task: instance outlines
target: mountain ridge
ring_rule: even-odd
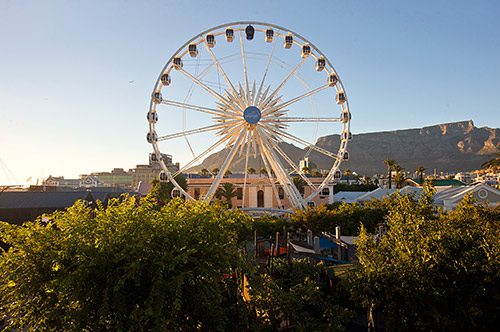
[[[461,121],[439,124],[420,128],[400,129],[389,131],[353,134],[353,140],[348,142],[347,149],[350,155],[350,159],[342,164],[341,169],[348,168],[360,174],[370,175],[385,173],[384,160],[388,158],[396,161],[408,171],[413,171],[422,164],[428,171],[435,169],[442,172],[461,171],[467,171],[480,168],[481,164],[497,156],[500,152],[500,129],[487,127],[476,128],[472,120]],[[207,157],[201,164],[190,169],[190,171],[196,171],[202,168],[212,169],[221,166],[225,153],[223,149]],[[330,151],[337,151],[340,144],[340,135],[334,134],[318,138],[315,145]],[[302,149],[288,143],[281,143],[280,147],[296,164],[306,153],[307,148]],[[330,158],[313,151],[309,155],[310,159],[321,169],[330,169],[332,162]],[[230,167],[231,172],[242,171],[245,165],[244,156],[238,156]],[[258,170],[264,166],[258,159],[250,158],[248,166]]]

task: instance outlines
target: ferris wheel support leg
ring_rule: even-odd
[[[245,131],[242,131],[235,141],[233,146],[230,151],[221,167],[217,175],[205,196],[204,201],[207,202],[211,201],[219,184],[237,152],[242,140],[245,135]]]
[[[275,171],[278,182],[279,181],[290,200],[292,204],[295,208],[303,208],[305,204],[300,193],[294,185],[292,180],[286,172],[285,169],[277,157],[271,149],[270,149],[266,140],[262,139],[261,141],[262,147],[262,151],[266,156],[271,163],[272,166]],[[259,130],[261,137],[268,138],[264,133],[263,136],[260,130]]]

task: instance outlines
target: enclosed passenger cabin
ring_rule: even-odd
[[[148,132],[147,135],[147,140],[150,144],[151,143],[157,142],[157,136],[156,132],[150,133],[152,132]]]
[[[350,112],[346,111],[344,111],[341,113],[341,117],[340,117],[342,122],[345,123],[346,123],[351,120],[351,116]]]
[[[265,33],[265,41],[269,43],[273,41],[274,33],[273,29],[267,29]]]
[[[234,29],[230,28],[227,28],[225,32],[225,37],[227,42],[233,42],[234,38]]]
[[[342,171],[338,170],[334,173],[334,179],[340,179],[341,177],[341,172]]]
[[[197,45],[195,44],[190,44],[188,47],[188,51],[191,57],[196,57],[198,54]]]
[[[311,51],[311,47],[307,44],[302,46],[301,57],[304,58],[308,57],[310,55]]]
[[[179,57],[174,57],[173,61],[173,65],[175,69],[178,69],[176,70],[182,69],[183,65],[182,59]]]
[[[291,35],[287,35],[286,37],[285,35],[284,46],[284,47],[288,49],[291,48],[291,47],[293,43],[293,36]]]
[[[255,31],[254,27],[252,25],[248,25],[245,29],[246,39],[249,40],[253,40]]]
[[[171,79],[169,75],[169,74],[166,73],[161,76],[161,82],[163,86],[167,86],[170,85],[171,81]]]
[[[337,94],[336,99],[336,103],[340,105],[341,104],[345,103],[346,99],[345,93],[342,91],[338,91]]]
[[[336,75],[335,74],[331,74],[328,79],[328,83],[330,87],[332,87],[336,85],[338,81],[338,79]]]
[[[158,120],[158,116],[156,112],[151,112],[151,111],[147,113],[147,120],[151,123],[156,123]]]
[[[161,103],[162,101],[162,94],[159,92],[153,92],[152,97],[154,102],[157,103]]]
[[[319,71],[323,71],[325,67],[326,63],[326,62],[325,58],[321,57],[319,58],[318,59],[316,65],[316,70]]]
[[[216,43],[215,38],[216,37],[212,34],[207,34],[206,37],[206,42],[209,47],[212,48],[214,47]]]
[[[342,139],[345,140],[350,140],[348,141],[352,140],[352,133],[350,132],[343,132],[342,135]]]
[[[159,174],[159,178],[160,182],[168,182],[168,178],[167,174],[163,171],[162,170]]]
[[[345,161],[349,160],[349,155],[348,151],[345,151],[343,155],[343,160]]]
[[[149,158],[151,163],[152,162],[156,162],[158,161],[156,153],[150,153]]]

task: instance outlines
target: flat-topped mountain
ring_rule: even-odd
[[[472,120],[437,125],[416,129],[410,129],[360,134],[353,135],[353,139],[348,145],[350,160],[341,164],[343,169],[348,168],[360,174],[370,175],[385,173],[384,160],[388,158],[395,160],[408,171],[413,171],[422,164],[430,172],[435,169],[439,172],[462,171],[472,170],[480,168],[481,164],[497,156],[500,152],[500,128],[475,127]],[[212,169],[220,166],[224,159],[225,151],[221,151],[207,157],[201,165],[190,169],[194,171],[203,168]],[[316,145],[330,151],[337,151],[340,143],[340,135],[331,135],[318,138]],[[301,149],[291,144],[283,143],[280,147],[297,163],[305,154],[307,149]],[[332,163],[331,159],[318,153],[314,152],[309,155],[311,160],[321,169],[328,169]],[[243,171],[245,163],[245,156],[237,156],[230,167],[231,171]],[[249,166],[258,170],[263,167],[262,162],[258,159],[249,158]]]

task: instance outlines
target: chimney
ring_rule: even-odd
[[[307,244],[310,246],[314,245],[313,244],[313,240],[312,231],[308,229],[307,232]]]
[[[317,236],[315,236],[314,239],[314,248],[315,254],[320,254],[320,238]]]

